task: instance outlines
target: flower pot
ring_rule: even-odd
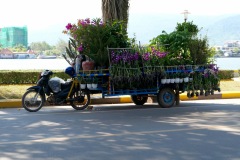
[[[81,89],[85,89],[86,88],[86,84],[82,84],[80,85]]]
[[[90,89],[92,88],[92,84],[87,84],[87,88]]]
[[[166,84],[169,84],[171,80],[172,79],[167,79],[166,82]]]
[[[185,81],[183,82],[189,82],[189,77],[185,77],[183,80]]]
[[[98,86],[98,84],[93,83],[92,86],[93,89],[96,89]]]
[[[161,79],[161,84],[165,84],[167,80],[168,79]]]
[[[94,62],[92,61],[84,61],[83,63],[82,61],[82,65],[83,71],[95,70],[94,69]]]
[[[170,83],[174,83],[175,81],[175,79],[170,79]]]
[[[179,83],[180,82],[180,78],[175,78],[175,83]]]
[[[179,81],[179,83],[182,83],[183,82],[183,78],[180,78]]]

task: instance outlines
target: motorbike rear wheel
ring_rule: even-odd
[[[44,103],[44,101],[43,96],[38,93],[37,91],[33,90],[27,90],[29,91],[25,92],[22,98],[22,105],[27,111],[32,112],[36,112],[41,109]]]
[[[90,93],[86,90],[82,90],[78,91],[74,91],[70,96],[70,99],[72,99],[70,102],[71,106],[76,110],[84,110],[90,103]]]

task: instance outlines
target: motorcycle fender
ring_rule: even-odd
[[[33,86],[31,87],[30,87],[26,90],[34,90],[40,93],[40,95],[42,95],[45,102],[46,100],[45,94],[42,87],[38,86]]]

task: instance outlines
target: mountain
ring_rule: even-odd
[[[33,42],[42,42],[44,41],[51,45],[56,45],[59,40],[61,39],[65,41],[68,41],[69,36],[62,33],[62,32],[65,28],[66,24],[64,23],[57,23],[59,24],[52,25],[45,27],[33,30],[32,28],[28,28],[28,36],[29,44],[31,44]]]
[[[240,15],[233,15],[235,16],[225,17],[214,23],[210,24],[207,26],[206,27],[206,32],[210,42],[213,45],[223,45],[224,42],[228,40],[240,40]]]
[[[207,36],[209,40],[209,45],[223,45],[225,41],[230,40],[240,40],[240,15],[232,15],[210,16],[197,16],[193,15],[189,17],[188,21],[193,21],[194,24],[198,25],[199,29],[201,29],[200,34],[202,37]],[[168,33],[173,32],[177,24],[183,22],[183,16],[181,15],[135,15],[131,16],[130,14],[129,27],[128,31],[130,38],[135,32],[137,40],[138,40],[142,43],[149,43],[149,40],[159,35],[164,29]]]
[[[183,14],[176,15],[170,14],[157,15],[153,14],[130,14],[129,19],[128,30],[128,34],[132,39],[136,34],[136,39],[142,44],[148,44],[151,39],[158,36],[164,29],[168,33],[173,32],[177,24],[183,22]],[[225,41],[230,40],[240,40],[240,15],[231,15],[211,16],[207,16],[189,15],[188,21],[193,21],[194,24],[198,25],[199,28],[202,28],[200,34],[203,36],[207,36],[209,40],[210,45],[223,45]],[[31,30],[31,28],[28,28],[29,32],[29,43],[34,42],[38,42],[45,41],[50,44],[54,45],[61,39],[68,41],[69,36],[63,34],[62,32],[65,27],[65,22],[63,23],[50,26],[37,30]]]

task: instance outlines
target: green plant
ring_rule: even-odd
[[[77,45],[75,40],[71,38],[69,38],[68,45],[68,47],[66,47],[66,51],[67,55],[65,54],[63,54],[63,56],[68,63],[71,64],[73,62],[75,62],[75,60],[78,54],[79,54],[77,50]]]
[[[80,83],[82,84],[86,84],[86,79],[84,77],[80,77]]]
[[[87,77],[85,80],[87,84],[91,84],[92,82],[92,78],[91,77]]]
[[[93,77],[92,82],[92,83],[97,84],[98,82],[98,78],[97,77]]]
[[[162,34],[158,35],[157,37],[150,40],[151,44],[149,45],[158,45],[160,44],[164,51],[168,52],[169,54],[167,56],[167,61],[165,61],[165,65],[180,65],[189,64],[187,65],[195,64],[193,65],[199,64],[203,64],[208,63],[215,53],[216,52],[209,47],[207,37],[202,38],[197,37],[199,30],[197,26],[198,25],[193,24],[193,22],[185,22],[183,23],[178,23],[176,28],[173,32],[169,33],[165,32],[167,31],[162,31]]]
[[[232,70],[221,70],[219,71],[218,72],[218,77],[222,80],[229,80],[233,78],[234,76],[234,71]]]

